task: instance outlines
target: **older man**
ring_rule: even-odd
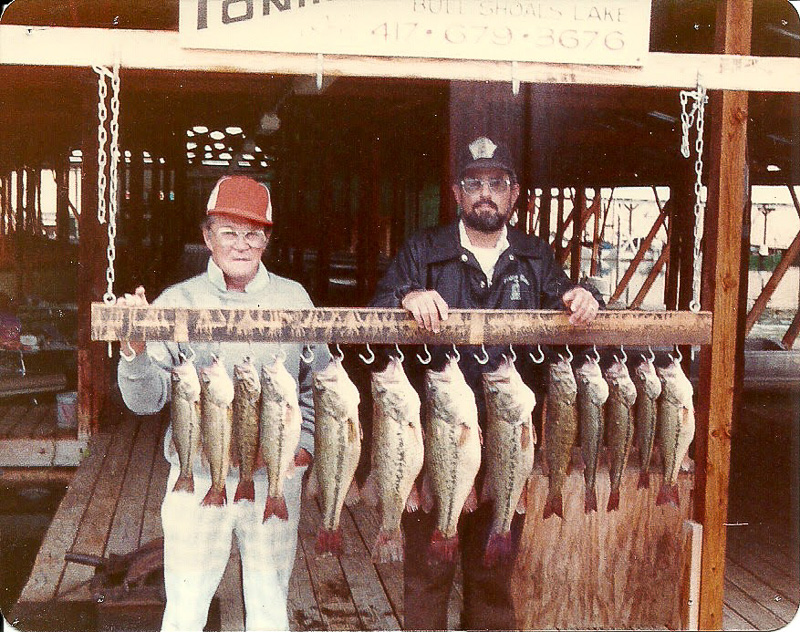
[[[194,356],[197,367],[207,366],[218,356],[230,375],[234,365],[248,357],[258,367],[285,353],[285,365],[297,382],[302,416],[302,430],[295,462],[300,471],[285,484],[288,521],[273,517],[263,522],[267,483],[263,469],[255,475],[255,501],[226,502],[222,507],[203,506],[201,502],[211,483],[209,469],[198,460],[194,469],[194,492],[172,491],[180,469],[170,430],[165,437],[165,457],[172,463],[161,513],[165,545],[164,571],[167,602],[161,629],[202,631],[206,621],[209,605],[228,562],[233,533],[237,539],[241,560],[247,630],[288,629],[287,602],[288,584],[295,556],[299,516],[302,472],[311,462],[314,446],[314,428],[311,371],[324,366],[330,356],[325,346],[316,349],[314,367],[301,360],[301,344],[202,343],[183,344],[123,342],[118,372],[118,382],[125,403],[134,413],[145,414],[158,412],[170,398],[170,372],[182,357]],[[206,272],[166,289],[152,304],[164,307],[312,308],[308,294],[299,284],[268,272],[261,260],[271,234],[272,212],[269,191],[264,185],[244,176],[227,176],[218,181],[209,198],[202,234],[211,254]],[[147,305],[144,289],[139,287],[133,295],[127,294],[117,302],[124,305]],[[236,490],[237,477],[233,471],[225,484],[230,491]]]
[[[580,327],[594,319],[600,306],[593,292],[570,281],[556,261],[548,244],[507,226],[520,191],[510,154],[502,144],[481,136],[465,147],[458,161],[457,179],[451,187],[461,213],[459,221],[416,234],[404,245],[380,282],[372,306],[407,308],[421,328],[437,332],[451,308],[532,309],[565,309],[571,312],[570,322]],[[483,565],[483,554],[490,524],[491,508],[485,505],[472,514],[462,516],[459,528],[464,586],[463,626],[468,629],[514,629],[516,625],[509,583],[524,518],[518,514],[512,523],[513,553],[491,569]],[[435,517],[419,511],[404,516],[405,544],[405,629],[447,629],[447,605],[455,570],[454,565],[430,562],[427,553],[435,522]],[[480,379],[486,368],[478,363],[470,352],[461,353],[460,367],[476,395],[482,425],[485,419],[485,408]],[[494,366],[506,348],[489,347],[487,367]]]

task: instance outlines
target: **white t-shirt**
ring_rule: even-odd
[[[510,246],[507,237],[507,227],[503,226],[502,233],[495,247],[491,248],[478,247],[473,245],[470,241],[465,229],[463,219],[459,223],[460,242],[462,246],[473,254],[478,262],[487,279],[487,283],[491,285],[494,269],[501,254]]]

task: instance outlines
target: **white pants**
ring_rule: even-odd
[[[232,502],[238,481],[238,470],[233,471],[226,482],[228,503],[225,507],[205,507],[200,504],[211,484],[210,477],[194,474],[195,493],[171,492],[180,469],[173,465],[168,479],[167,490],[161,510],[164,539],[164,576],[167,601],[162,624],[162,631],[201,632],[205,625],[211,600],[216,591],[230,557],[232,534],[236,534],[241,557],[246,630],[289,630],[287,610],[288,586],[296,551],[302,477],[305,468],[298,469],[293,477],[285,483],[284,489],[289,516],[288,522],[273,517],[262,524],[267,484],[263,470],[255,476],[255,502]]]

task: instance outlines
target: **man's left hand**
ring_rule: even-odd
[[[310,466],[313,460],[312,456],[305,448],[301,448],[296,455],[294,460],[295,466],[300,467]]]
[[[579,326],[586,325],[594,320],[599,310],[599,304],[591,292],[582,287],[578,286],[568,291],[562,296],[562,300],[566,307],[572,312],[569,320],[570,324]]]

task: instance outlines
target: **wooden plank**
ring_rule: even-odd
[[[98,480],[82,519],[71,552],[100,556],[104,554],[111,526],[117,506],[125,474],[129,464],[132,444],[139,427],[138,421],[131,417],[120,424],[114,434],[103,469],[103,476]],[[59,598],[66,600],[91,600],[91,594],[87,584],[94,573],[94,568],[70,562],[65,565],[64,574],[58,589]]]
[[[161,505],[165,495],[170,465],[163,455],[162,451],[164,430],[162,425],[162,431],[158,434],[159,438],[158,447],[154,455],[149,485],[144,509],[140,539],[140,546],[156,538],[163,537],[163,530],[161,524]]]
[[[289,584],[288,609],[290,629],[294,631],[301,630],[319,630],[324,629],[324,623],[317,603],[309,570],[306,560],[306,555],[302,546],[298,544],[295,562]]]
[[[119,503],[112,522],[104,555],[113,553],[124,554],[139,548],[140,537],[154,452],[157,450],[158,435],[152,431],[138,418],[139,431],[136,436],[131,453],[130,460],[122,486],[122,502]]]
[[[0,379],[0,397],[9,397],[19,395],[33,395],[41,393],[57,392],[63,390],[66,386],[66,377],[62,374],[32,374],[13,376],[7,376]]]
[[[793,604],[770,586],[739,564],[729,559],[726,565],[726,580],[744,592],[785,623],[789,623],[796,615],[798,610],[797,605]]]
[[[688,630],[697,630],[699,618],[699,592],[700,570],[700,555],[702,548],[702,524],[688,520],[683,523],[682,532],[684,539],[684,547],[682,555],[684,562],[681,579],[681,629]]]
[[[724,585],[725,589],[725,601],[728,606],[753,625],[756,629],[763,630],[775,630],[784,627],[785,622],[768,610],[731,582],[726,580]]]
[[[711,313],[626,311],[601,311],[593,322],[583,327],[570,326],[567,313],[549,310],[451,310],[438,335],[421,329],[404,309],[356,308],[322,308],[297,310],[168,308],[130,308],[93,303],[92,308],[93,340],[131,340],[212,341],[291,342],[356,344],[360,343],[441,344],[572,344],[623,345],[646,344],[669,346],[673,344],[706,344],[710,343]]]
[[[321,522],[320,511],[316,500],[308,499],[301,506],[301,516],[299,528],[299,544],[302,546],[322,619],[328,630],[356,630],[361,628],[359,617],[351,596],[349,587],[339,560],[332,556],[320,556],[315,553],[316,534]]]
[[[178,32],[136,30],[2,25],[0,29],[0,48],[4,51],[0,64],[18,66],[90,67],[94,64],[112,66],[117,59],[123,68],[133,68],[240,73],[316,75],[318,65],[316,55],[256,52],[252,51],[219,51],[181,48]],[[695,88],[699,74],[709,89],[791,92],[800,92],[800,60],[786,57],[758,57],[747,55],[652,53],[646,55],[642,67],[604,66],[534,62],[518,62],[513,75],[522,82],[681,88]],[[353,76],[443,79],[457,81],[512,81],[511,62],[367,56],[325,55],[325,76]]]
[[[612,303],[619,299],[622,294],[635,273],[658,232],[665,221],[670,208],[667,202],[661,210],[661,212],[645,238],[640,247],[611,297],[608,303]],[[664,250],[669,250],[669,243],[664,245]]]
[[[683,472],[679,479],[680,507],[655,504],[659,484],[651,484],[650,489],[637,489],[638,467],[629,466],[622,478],[620,510],[609,512],[605,510],[610,491],[608,467],[603,464],[597,474],[598,513],[584,514],[584,481],[582,472],[576,470],[569,474],[563,489],[564,519],[554,516],[543,520],[542,513],[548,491],[548,479],[537,469],[528,487],[528,508],[519,557],[511,580],[519,627],[523,629],[558,629],[681,628],[681,577],[684,566],[684,548],[683,525],[691,510],[691,476]]]
[[[78,468],[66,494],[60,504],[43,540],[28,581],[23,589],[19,599],[20,603],[39,603],[46,602],[54,598],[65,563],[64,554],[71,549],[83,515],[91,497],[95,485],[107,455],[111,439],[110,435],[99,435],[89,443],[89,455],[83,464]]]
[[[729,630],[744,631],[755,630],[756,628],[730,608],[729,606],[725,605],[723,611],[723,630]]]
[[[85,454],[87,446],[87,439],[62,439],[51,437],[36,439],[10,439],[0,440],[0,467],[44,467],[48,466],[69,467],[77,467],[81,462]]]
[[[797,606],[800,602],[800,587],[797,575],[796,566],[775,558],[768,547],[755,547],[750,543],[731,540],[730,545],[729,558],[742,566],[764,583],[780,593],[782,597]]]

